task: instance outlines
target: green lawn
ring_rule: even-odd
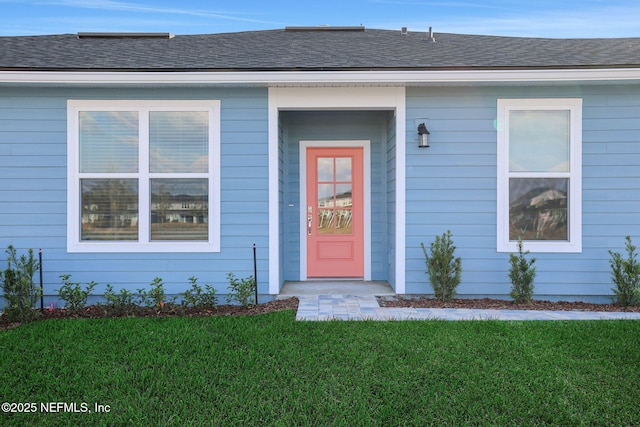
[[[0,401],[37,404],[36,414],[0,414],[0,425],[260,425],[342,425],[346,426],[379,425],[640,425],[640,321],[515,322],[493,321],[454,322],[434,321],[384,322],[295,322],[293,310],[254,317],[91,319],[40,321],[0,333]],[[86,409],[92,413],[42,413],[41,402],[75,403],[78,411]],[[108,405],[109,413],[94,413],[94,404]]]

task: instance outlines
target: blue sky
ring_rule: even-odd
[[[283,28],[287,26],[346,25],[363,25],[370,28],[399,29],[406,26],[411,31],[427,31],[430,26],[437,32],[543,37],[640,37],[640,2],[636,0],[492,0],[473,1],[467,0],[438,1],[416,0],[312,0],[257,0],[251,1],[177,0],[0,0],[0,36],[52,34],[98,31],[112,31],[169,32],[175,34],[197,34]]]

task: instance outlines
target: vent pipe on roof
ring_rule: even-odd
[[[320,32],[343,31],[350,31],[361,32],[365,31],[365,27],[361,25],[362,26],[318,26],[314,27],[300,26],[289,26],[285,27],[285,32]]]
[[[430,41],[434,42],[436,41],[434,35],[433,28],[431,27],[429,27],[429,31],[428,38]]]
[[[78,32],[77,35],[78,38],[158,38],[169,39],[174,37],[174,35],[170,33],[155,33],[133,32]]]
[[[407,34],[407,27],[402,27],[401,30],[401,34],[406,36]]]

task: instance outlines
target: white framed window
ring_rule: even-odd
[[[220,248],[220,101],[120,100],[69,100],[67,104],[68,114],[68,238],[67,247],[69,252],[218,252]]]
[[[497,107],[497,251],[502,252],[517,252],[517,240],[521,239],[526,250],[533,252],[582,252],[582,214],[581,189],[582,151],[582,99],[498,99]]]

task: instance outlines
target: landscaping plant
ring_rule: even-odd
[[[189,277],[191,288],[180,294],[182,298],[182,305],[186,307],[192,306],[196,308],[215,307],[218,303],[218,299],[215,288],[208,284],[206,284],[204,290],[197,282],[197,278],[193,277]]]
[[[632,243],[631,236],[626,236],[626,243],[627,259],[623,259],[620,253],[609,250],[610,255],[611,277],[615,287],[611,289],[616,295],[618,303],[622,306],[628,306],[637,305],[640,301],[640,263],[637,259],[636,247]]]
[[[518,255],[511,253],[509,256],[510,267],[509,276],[512,285],[510,295],[514,302],[519,303],[530,303],[533,297],[534,285],[534,280],[536,273],[536,267],[532,265],[535,263],[535,257],[528,260],[525,257],[530,251],[523,251],[523,245],[520,238],[518,241]]]
[[[430,244],[430,253],[427,252],[425,245],[420,243],[426,259],[427,273],[436,298],[442,301],[450,301],[456,294],[456,289],[460,282],[462,272],[461,259],[453,256],[456,248],[453,244],[450,229],[447,232],[435,237],[435,241]]]
[[[228,302],[236,302],[245,307],[249,307],[255,305],[255,289],[256,283],[254,277],[250,276],[247,278],[239,279],[232,273],[228,273],[227,278],[229,282],[229,288],[231,291],[226,297]]]
[[[63,284],[57,291],[60,297],[65,303],[65,308],[69,309],[71,312],[76,313],[81,308],[85,307],[92,290],[97,286],[96,282],[92,281],[88,283],[85,289],[82,289],[80,283],[74,282],[70,282],[71,275],[66,274],[59,277],[63,280]]]
[[[170,301],[168,301],[164,290],[164,283],[162,279],[156,276],[151,283],[151,288],[148,292],[144,289],[137,289],[138,293],[138,305],[142,307],[152,307],[160,310],[164,310],[167,303],[171,305],[175,302],[175,297]]]
[[[28,255],[22,255],[18,258],[16,249],[10,244],[5,252],[8,254],[7,263],[7,268],[2,275],[0,271],[0,280],[2,280],[2,288],[5,300],[4,315],[11,322],[28,322],[35,319],[38,313],[34,308],[41,291],[39,287],[34,283],[33,277],[40,267],[40,263],[34,256],[32,248],[28,250]]]
[[[136,305],[134,299],[134,293],[125,288],[120,289],[119,293],[115,292],[110,284],[107,284],[105,289],[104,296],[107,302],[106,307],[107,311],[115,315],[121,315],[123,314],[130,315],[134,313],[137,306]]]

